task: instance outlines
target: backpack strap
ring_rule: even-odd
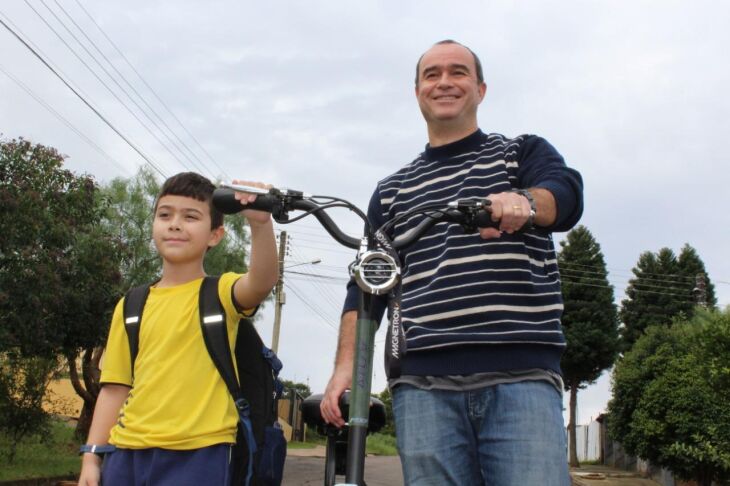
[[[150,283],[132,288],[126,293],[123,306],[123,319],[129,343],[130,353],[131,357],[132,377],[134,376],[134,364],[138,353],[139,345],[139,332],[141,320],[145,304],[150,291]]]
[[[248,469],[245,485],[249,485],[253,474],[253,466],[254,458],[257,448],[250,416],[250,404],[243,396],[235,373],[226,324],[226,315],[219,298],[218,289],[219,277],[206,276],[203,280],[199,293],[199,308],[201,328],[205,344],[211,358],[232,396],[239,415],[239,420],[244,429],[249,454]]]
[[[280,372],[283,367],[283,365],[281,361],[273,351],[264,345],[263,344],[261,352],[263,357],[268,363],[273,373],[274,391],[275,392],[274,399],[275,401],[279,399],[283,393],[283,384],[278,378]]]

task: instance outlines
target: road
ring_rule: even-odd
[[[321,446],[313,449],[293,449],[288,451],[282,486],[322,486],[324,479],[324,447]],[[365,464],[365,480],[368,486],[402,486],[403,482],[400,461],[398,456],[367,456]],[[338,476],[337,481],[344,482],[344,476]]]

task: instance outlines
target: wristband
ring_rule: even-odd
[[[514,189],[508,192],[510,192],[518,194],[526,198],[530,205],[530,213],[527,221],[520,230],[523,231],[528,230],[533,228],[534,224],[533,224],[536,213],[536,204],[534,199],[532,195],[528,190],[524,189]]]
[[[81,455],[85,453],[92,453],[97,455],[101,457],[105,454],[114,452],[116,448],[114,445],[103,445],[85,444],[80,446],[79,453]]]

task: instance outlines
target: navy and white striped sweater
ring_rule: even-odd
[[[505,235],[495,240],[484,240],[477,234],[465,234],[458,224],[438,223],[421,239],[400,253],[403,269],[402,321],[408,347],[402,366],[402,375],[460,375],[492,371],[512,371],[537,368],[560,372],[560,357],[565,346],[559,319],[563,309],[557,260],[550,231],[568,231],[582,215],[582,180],[578,172],[567,167],[558,152],[544,139],[527,135],[509,139],[501,135],[477,131],[465,139],[435,148],[428,147],[418,158],[378,184],[369,206],[368,217],[376,228],[404,212],[421,205],[467,198],[479,198],[517,188],[546,188],[555,196],[559,216],[551,228],[536,229],[520,235]],[[396,225],[392,238],[401,237],[418,224],[424,216],[415,216]],[[350,284],[345,310],[357,309],[357,287]]]

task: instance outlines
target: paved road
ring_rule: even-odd
[[[287,457],[282,486],[323,486],[324,470],[324,447],[320,446],[314,449],[290,450]],[[576,469],[570,469],[573,486],[660,486],[657,482],[642,477],[637,473],[619,470],[604,466],[587,466]],[[365,467],[365,480],[369,486],[404,486],[400,462],[398,456],[367,456]],[[338,476],[337,481],[344,482],[344,476]]]
[[[321,486],[324,482],[324,446],[309,450],[290,450],[287,456],[282,486]],[[368,486],[403,486],[403,482],[400,461],[398,456],[367,456],[365,463],[365,480]],[[338,476],[337,481],[344,482],[344,476]]]

